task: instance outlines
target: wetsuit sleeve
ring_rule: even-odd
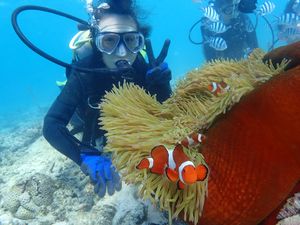
[[[81,162],[80,157],[80,153],[84,146],[81,142],[72,135],[66,127],[74,113],[77,106],[82,98],[82,87],[80,84],[79,80],[75,75],[71,75],[67,82],[65,86],[50,108],[44,119],[43,134],[47,141],[55,148],[63,154],[78,164],[82,163]]]

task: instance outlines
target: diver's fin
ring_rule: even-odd
[[[176,172],[176,171],[172,169],[167,167],[166,170],[166,175],[170,181],[171,180],[172,182],[176,182],[178,179],[178,172]]]

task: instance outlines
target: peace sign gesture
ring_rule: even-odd
[[[156,59],[154,56],[151,42],[149,39],[145,40],[146,49],[146,53],[148,58],[149,64],[149,69],[147,72],[146,76],[146,80],[149,85],[157,85],[169,83],[171,79],[171,72],[168,67],[168,64],[164,61],[168,53],[168,50],[170,45],[170,41],[169,39],[165,40],[164,44],[160,53],[158,57]]]
[[[163,47],[158,57],[155,59],[153,52],[152,45],[150,39],[146,39],[145,42],[146,48],[146,52],[149,62],[150,68],[153,68],[158,66],[162,63],[163,63],[168,53],[168,51],[170,44],[170,40],[168,39],[165,40]]]

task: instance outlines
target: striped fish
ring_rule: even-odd
[[[224,23],[217,21],[219,22],[214,22],[208,25],[208,30],[212,31],[210,32],[218,33],[218,34],[226,32],[230,27],[230,26],[227,27]]]
[[[204,17],[208,18],[210,21],[215,22],[219,21],[219,15],[213,7],[209,6],[202,8],[204,15]]]
[[[270,1],[267,1],[265,2],[260,6],[256,12],[258,15],[263,16],[264,16],[273,12],[275,8],[275,4],[274,3]]]
[[[300,22],[300,16],[299,16],[294,13],[286,13],[284,14],[279,17],[278,18],[278,25],[282,25],[293,26]]]
[[[223,38],[219,37],[209,37],[207,41],[207,42],[211,48],[213,48],[218,51],[225,51],[223,50],[227,49],[227,45],[225,40]]]
[[[295,41],[299,39],[300,39],[300,30],[293,27],[289,27],[283,30],[278,32],[278,39],[282,41],[293,41],[293,40]]]

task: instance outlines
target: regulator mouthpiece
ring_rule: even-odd
[[[134,72],[132,67],[127,60],[120,60],[115,63],[116,67],[122,71],[121,74],[122,74],[121,76],[122,78],[127,80],[129,81],[134,79]]]
[[[131,67],[131,66],[127,60],[118,60],[115,64],[117,68],[122,69],[132,68]]]

